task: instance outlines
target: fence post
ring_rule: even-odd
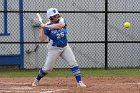
[[[24,67],[24,35],[23,30],[24,32],[23,27],[23,0],[19,0],[19,10],[20,24],[20,69],[23,69]]]
[[[107,71],[108,67],[108,0],[105,0],[105,68]]]

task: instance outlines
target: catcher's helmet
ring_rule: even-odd
[[[51,19],[50,18],[50,17],[60,13],[58,11],[56,8],[51,8],[47,10],[47,18]]]

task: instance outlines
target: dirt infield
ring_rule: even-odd
[[[40,85],[36,87],[32,87],[31,84],[34,79],[33,77],[21,77],[19,78],[0,78],[0,93],[140,93],[140,77],[89,77],[83,78],[85,83],[88,87],[86,88],[78,88],[75,83],[75,79],[73,78],[60,78],[62,77],[56,78],[50,78],[46,77],[44,78],[40,81]]]

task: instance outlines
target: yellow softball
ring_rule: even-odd
[[[130,22],[124,22],[124,24],[123,24],[125,28],[130,28],[131,26]]]

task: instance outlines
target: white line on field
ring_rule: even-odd
[[[34,89],[32,87],[24,86],[19,86],[21,87],[14,86],[16,87],[11,87],[8,89],[20,90],[29,90]]]
[[[139,81],[138,83],[129,83],[125,82],[127,83],[94,83],[94,85],[101,85],[99,84],[104,85],[108,85],[121,84],[130,84],[128,85],[132,84],[136,85],[140,85]],[[9,85],[31,85],[31,83],[20,83],[14,82],[16,83],[10,82],[0,82],[0,84]],[[26,88],[29,89],[31,88]],[[2,89],[1,87],[0,89]],[[51,90],[50,88],[49,90]],[[52,90],[54,90],[53,88]],[[16,88],[15,87],[15,89],[16,89]],[[68,90],[68,89],[67,88],[67,90]]]
[[[93,83],[93,85],[110,85],[121,84],[119,85],[128,84],[132,84],[139,85],[140,83],[129,83],[125,82],[127,83]]]
[[[27,85],[32,83],[19,83],[7,82],[0,82],[0,84],[11,85],[9,84],[14,85],[12,84],[17,85]]]
[[[140,83],[126,83],[129,84],[133,84],[140,85]]]
[[[11,93],[13,92],[16,93],[14,92],[19,93],[25,93],[25,91],[19,91],[7,90],[0,90],[0,93]]]
[[[20,91],[8,90],[0,90],[0,93],[39,93],[39,91]]]
[[[70,89],[41,89],[42,92],[39,93],[52,93],[60,91],[68,90]]]
[[[0,90],[7,90],[9,88],[0,88]]]
[[[27,90],[31,90],[27,92],[29,93],[33,93],[38,91],[30,91],[34,89],[33,87],[23,86],[17,87],[19,86],[11,86],[13,87],[4,88],[0,88],[0,93],[6,92],[7,93],[15,92],[16,93],[25,93],[26,91]],[[40,93],[52,93],[61,91],[70,90],[68,89],[41,89]],[[0,84],[9,85],[28,85],[32,83],[20,83],[14,82],[16,83],[10,82],[0,82]],[[10,89],[12,90],[7,90]],[[39,91],[37,92],[39,93]]]

